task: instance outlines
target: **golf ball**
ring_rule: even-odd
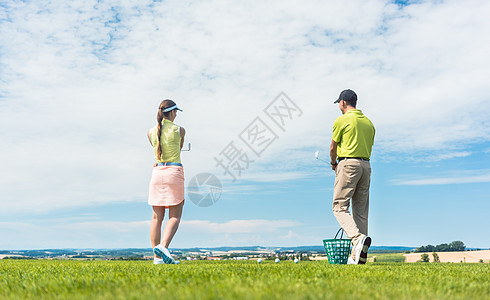
[[[275,260],[275,263],[279,263],[280,261],[277,257]]]
[[[262,261],[262,259],[260,258],[256,261],[259,263],[263,262]]]
[[[294,263],[298,263],[299,261],[300,260],[296,258],[295,260],[294,258]]]

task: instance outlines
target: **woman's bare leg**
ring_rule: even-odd
[[[169,219],[164,229],[162,240],[161,244],[166,248],[168,248],[179,226],[183,209],[184,201],[183,201],[179,204],[174,206],[170,206],[169,209]]]
[[[152,249],[153,248],[159,244],[160,244],[161,238],[161,228],[162,224],[165,214],[165,207],[163,206],[153,206],[153,216],[151,221],[150,230],[150,237],[152,245]],[[157,256],[155,255],[155,257],[159,257]]]

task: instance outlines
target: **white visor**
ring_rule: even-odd
[[[174,105],[174,106],[169,107],[164,110],[163,112],[169,112],[175,109],[180,110],[178,111],[183,111],[176,106],[178,105]]]

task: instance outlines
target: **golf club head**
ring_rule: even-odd
[[[320,151],[316,151],[315,154],[315,158],[320,161],[328,164],[329,163],[325,160],[319,157]]]
[[[181,151],[190,151],[191,149],[191,143],[188,143],[188,148],[186,149],[181,149]]]

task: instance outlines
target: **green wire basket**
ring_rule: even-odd
[[[343,235],[342,227],[337,233],[333,239],[327,239],[323,240],[324,247],[326,251],[329,264],[346,264],[349,256],[351,252],[351,239],[342,239]],[[339,240],[337,237],[340,231],[342,231],[342,233]]]

